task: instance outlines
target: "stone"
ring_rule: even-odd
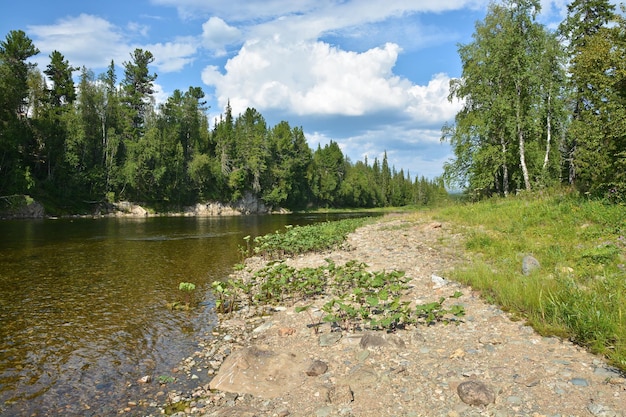
[[[152,377],[149,375],[147,375],[142,377],[137,381],[140,383],[148,384],[149,383],[152,381]]]
[[[431,282],[433,283],[433,287],[434,289],[438,289],[448,285],[448,281],[444,278],[433,274],[431,276]]]
[[[532,256],[531,255],[527,255],[523,258],[522,263],[522,271],[524,275],[528,275],[532,272],[540,268],[540,264],[538,260]]]
[[[600,404],[594,403],[590,403],[587,407],[587,409],[593,416],[598,417],[621,417],[622,415]]]
[[[590,385],[588,381],[586,379],[582,378],[574,378],[569,381],[569,382],[574,385],[577,386],[583,386],[585,387]]]
[[[328,366],[325,362],[318,360],[314,360],[309,367],[305,373],[309,376],[318,376],[324,374],[328,370]]]
[[[340,340],[342,336],[341,333],[337,332],[333,332],[329,333],[323,334],[319,336],[319,344],[321,347],[325,347],[330,346],[336,343]]]
[[[362,349],[367,349],[378,348],[383,346],[387,344],[387,342],[383,336],[372,333],[366,333],[361,339],[359,344]]]
[[[273,326],[273,322],[269,321],[253,329],[253,333],[259,333],[263,332],[267,330]]]
[[[219,371],[210,383],[209,388],[231,393],[248,394],[268,399],[277,397],[296,388],[302,384],[305,376],[306,365],[304,359],[291,352],[275,352],[254,347],[250,347],[236,351],[225,360]]]
[[[349,385],[345,384],[339,384],[330,388],[328,395],[328,399],[331,404],[342,405],[348,404],[354,401],[354,397],[353,392]]]
[[[457,392],[461,400],[466,404],[478,406],[484,406],[495,402],[495,395],[492,389],[483,382],[473,380],[471,381],[466,381],[460,384],[457,388]]]
[[[292,327],[282,327],[284,328],[280,328],[278,331],[279,336],[283,337],[292,335],[296,333],[296,329]]]

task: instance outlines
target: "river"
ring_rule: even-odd
[[[284,229],[285,225],[304,225],[349,216],[338,214],[215,217],[163,217],[0,221],[0,416],[78,415],[83,416],[113,415],[131,399],[157,388],[158,384],[141,385],[135,382],[143,376],[169,376],[178,362],[198,348],[198,340],[209,336],[215,321],[210,283],[228,276],[235,263],[241,261],[239,249],[246,235],[257,236]],[[167,303],[183,300],[178,286],[182,281],[196,284],[193,294],[198,307],[189,312],[168,310]]]

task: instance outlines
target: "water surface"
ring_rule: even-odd
[[[268,216],[112,218],[97,219],[0,221],[0,415],[31,416],[58,415],[113,415],[129,401],[158,388],[158,384],[140,385],[134,381],[145,375],[169,375],[179,361],[196,350],[199,337],[209,334],[215,322],[210,282],[226,277],[240,257],[238,249],[246,235],[256,236],[283,229],[285,225],[306,224],[339,218],[343,215],[273,215]],[[180,282],[193,282],[196,286],[195,296],[200,306],[191,312],[170,311],[165,304],[182,299],[178,286]]]

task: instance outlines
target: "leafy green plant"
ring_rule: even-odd
[[[158,378],[158,380],[159,384],[164,385],[168,383],[171,383],[175,381],[175,378],[167,375],[160,375]]]
[[[187,282],[181,282],[179,285],[179,290],[183,292],[185,295],[185,303],[188,308],[190,306],[191,296],[196,287],[195,284]]]
[[[254,238],[254,246],[252,250],[255,254],[268,258],[274,258],[281,257],[285,255],[293,255],[313,251],[322,251],[331,249],[336,247],[345,241],[347,235],[354,230],[370,221],[368,218],[355,218],[304,226],[285,226],[286,230],[282,232],[277,231],[274,233],[262,236],[258,236]]]
[[[214,281],[211,285],[213,292],[217,297],[215,304],[215,310],[220,313],[226,312],[226,306],[229,306],[231,312],[233,307],[232,292],[229,284],[221,281]]]
[[[450,323],[453,319],[449,316],[456,318],[464,316],[465,310],[462,305],[454,305],[449,309],[444,308],[443,304],[446,299],[445,297],[440,297],[439,301],[418,305],[415,310],[419,322],[420,321],[428,325],[434,324],[438,322]],[[450,298],[458,298],[456,291],[455,294]]]

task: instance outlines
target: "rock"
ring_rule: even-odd
[[[538,260],[532,256],[531,255],[527,255],[523,258],[522,263],[522,271],[524,275],[529,275],[531,272],[540,268],[540,264]]]
[[[349,385],[345,384],[340,384],[335,386],[331,387],[328,394],[329,401],[331,404],[342,405],[348,404],[354,401],[353,393]]]
[[[592,403],[587,406],[587,410],[595,417],[621,417],[622,415],[600,404]]]
[[[152,377],[149,375],[147,375],[142,377],[136,382],[147,384],[151,382],[152,381]]]
[[[296,329],[292,327],[282,327],[284,328],[280,328],[278,331],[279,336],[283,337],[292,335],[296,333]]]
[[[586,379],[582,378],[574,378],[569,381],[569,382],[574,385],[577,386],[581,386],[585,387],[590,385],[589,383]]]
[[[287,352],[278,353],[267,350],[263,350],[253,346],[236,351],[225,360],[217,374],[209,384],[209,388],[234,393],[245,393],[264,398],[274,398],[292,390],[302,384],[306,367],[304,360],[293,353]]]
[[[433,288],[438,289],[448,285],[448,281],[444,278],[433,274],[431,276],[431,281],[433,284]]]
[[[267,330],[273,326],[273,322],[269,321],[253,329],[253,333],[259,333],[263,332]]]
[[[371,333],[366,333],[361,339],[359,344],[362,349],[369,349],[378,348],[383,346],[387,344],[387,342],[383,336],[377,334]]]
[[[337,332],[333,332],[321,335],[320,334],[319,340],[319,344],[321,347],[325,347],[330,346],[336,343],[340,340],[342,336],[341,333]]]
[[[328,365],[324,362],[319,360],[315,360],[309,367],[305,373],[309,376],[318,376],[324,374],[328,369]]]
[[[478,381],[467,381],[460,384],[457,388],[457,392],[462,401],[467,404],[472,405],[480,406],[480,405],[484,406],[495,402],[495,395],[489,386],[482,382]]]
[[[359,345],[362,349],[367,349],[371,350],[381,348],[385,346],[390,345],[395,348],[402,349],[407,348],[404,340],[397,336],[392,334],[384,335],[373,333],[366,333],[361,339]]]

